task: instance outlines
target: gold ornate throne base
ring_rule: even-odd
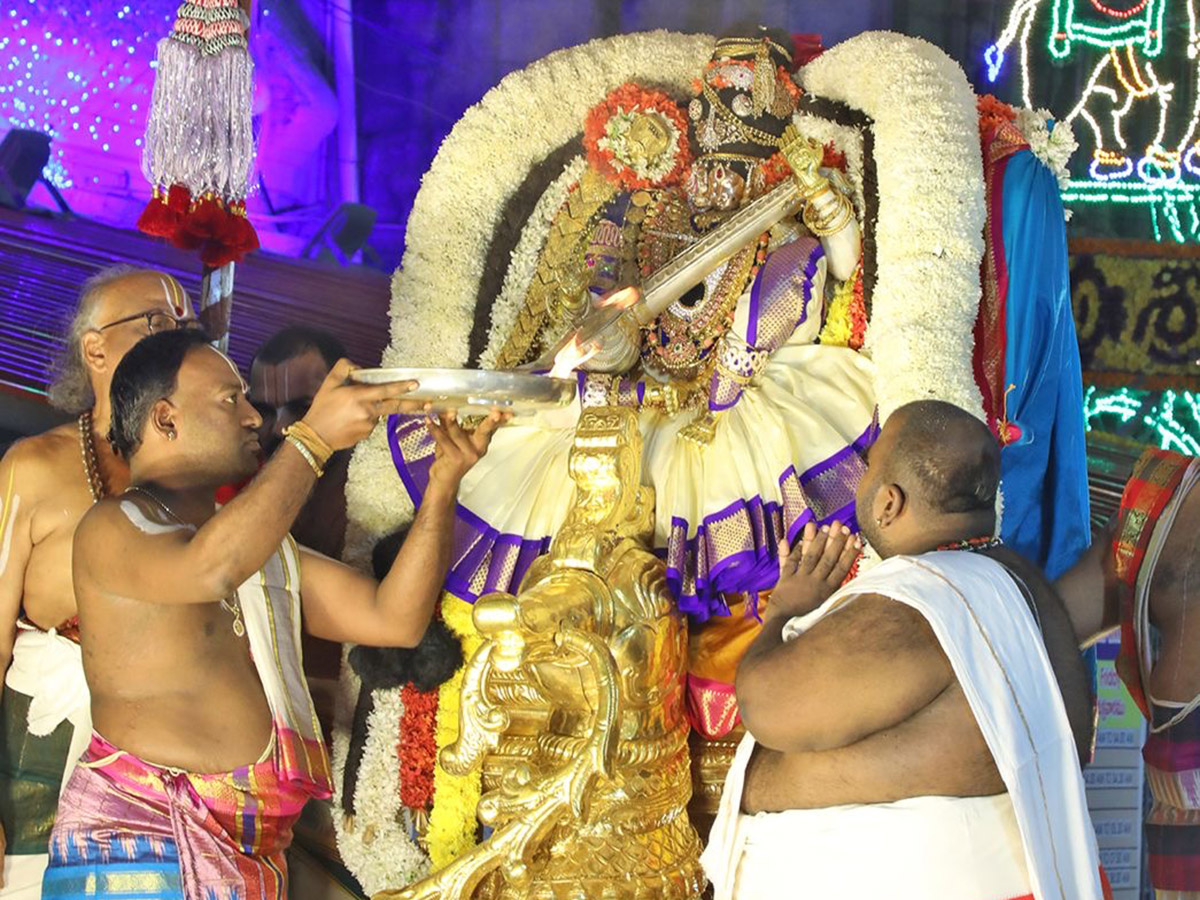
[[[441,754],[439,764],[458,774],[482,766],[485,791],[477,810],[481,822],[495,829],[488,839],[442,870],[398,894],[399,900],[446,898],[533,898],[584,900],[592,898],[685,900],[700,896],[704,883],[699,864],[700,842],[686,811],[692,792],[692,766],[684,708],[684,679],[687,666],[687,622],[675,605],[665,579],[665,564],[649,551],[654,505],[652,489],[640,487],[642,450],[637,415],[632,410],[606,407],[583,411],[568,466],[577,489],[572,508],[548,555],[535,562],[516,596],[498,593],[479,598],[472,615],[483,641],[464,671],[458,740]]]

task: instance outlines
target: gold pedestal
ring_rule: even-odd
[[[666,585],[664,563],[648,551],[653,519],[653,490],[640,486],[641,443],[636,414],[623,408],[587,409],[581,417],[569,465],[576,487],[573,507],[550,552],[531,567],[518,596],[494,593],[477,601],[472,619],[485,641],[466,666],[458,741],[441,754],[440,764],[455,773],[482,766],[485,792],[477,808],[481,822],[495,829],[487,840],[438,873],[398,894],[401,900],[436,898],[692,898],[701,894],[700,841],[686,814],[693,784],[683,703],[688,631]]]

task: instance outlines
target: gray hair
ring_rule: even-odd
[[[82,337],[97,326],[95,314],[100,296],[112,284],[131,275],[154,272],[150,269],[124,264],[119,264],[104,268],[86,280],[81,289],[74,313],[67,330],[64,346],[51,365],[52,378],[48,391],[48,397],[52,406],[68,414],[76,415],[93,407],[96,400],[82,352]]]

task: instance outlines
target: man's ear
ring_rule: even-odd
[[[179,410],[167,399],[163,398],[157,401],[152,409],[147,428],[153,430],[167,440],[175,440],[178,434],[178,428]]]
[[[106,343],[104,335],[98,331],[87,331],[82,337],[80,344],[81,354],[85,367],[89,370],[95,372],[103,372],[107,370],[108,357]]]
[[[904,490],[898,484],[890,483],[882,486],[878,493],[879,499],[883,502],[877,506],[877,516],[880,526],[886,526],[892,523],[903,514],[907,506],[907,496]]]

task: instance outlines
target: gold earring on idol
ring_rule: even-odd
[[[170,441],[174,441],[177,436],[176,431],[172,430],[167,433],[167,439]]]

